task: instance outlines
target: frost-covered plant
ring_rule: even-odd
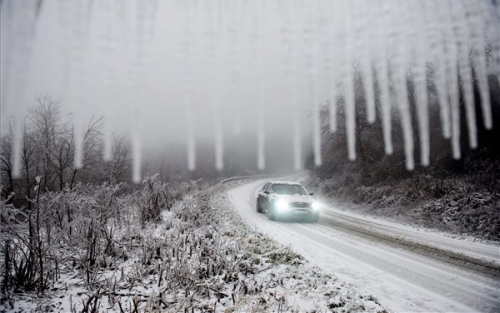
[[[32,202],[31,209],[17,208],[2,201],[0,213],[1,225],[1,250],[3,254],[2,267],[2,290],[4,294],[9,290],[18,290],[44,292],[50,283],[56,281],[62,268],[69,268],[75,266],[83,271],[84,281],[91,286],[96,280],[96,267],[106,265],[110,261],[105,257],[109,255],[117,256],[113,235],[114,230],[120,222],[120,207],[123,202],[117,198],[122,186],[104,184],[99,186],[87,185],[55,192],[41,192],[37,185],[35,199],[28,199]],[[114,223],[114,228],[110,223],[111,219]]]
[[[164,183],[159,180],[159,174],[154,174],[156,175],[146,177],[142,183],[143,187],[134,198],[136,204],[139,209],[139,216],[142,227],[144,227],[147,222],[156,222],[160,220],[160,215],[163,208],[170,208],[170,200],[172,196],[169,194],[168,187],[168,183]]]
[[[35,290],[40,293],[44,292],[48,285],[50,269],[53,265],[53,260],[50,259],[50,255],[49,246],[46,241],[47,233],[43,228],[43,216],[39,205],[40,193],[39,186],[40,180],[37,176],[36,199],[29,199],[34,205],[31,210],[24,210],[18,209],[4,201],[0,201],[0,218],[1,224],[0,233],[2,234],[1,249],[3,255],[2,270],[2,294],[6,293],[8,289],[12,288],[15,290]]]

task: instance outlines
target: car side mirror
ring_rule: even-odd
[[[311,196],[313,196],[315,194],[312,192],[308,194]]]
[[[270,192],[266,190],[266,191],[263,192],[266,194],[270,194]]]

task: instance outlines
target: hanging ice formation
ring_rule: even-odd
[[[290,91],[289,97],[285,100],[290,102],[293,130],[293,143],[294,169],[298,171],[302,169],[302,136],[300,124],[299,102],[297,90],[297,74],[298,70],[297,57],[297,50],[295,47],[296,43],[295,40],[297,29],[292,22],[296,20],[296,13],[297,8],[295,6],[288,10],[282,10],[282,25],[281,27],[282,43],[286,52],[285,61],[285,73],[287,80],[287,86]]]
[[[321,146],[321,140],[319,102],[319,81],[318,77],[319,65],[319,51],[318,44],[319,46],[318,30],[319,26],[315,21],[320,13],[316,8],[303,4],[302,10],[303,8],[306,15],[304,18],[304,44],[307,48],[306,55],[306,60],[310,98],[310,102],[312,106],[313,146],[314,162],[315,166],[320,166],[322,163]]]
[[[131,95],[132,119],[135,120],[134,126],[132,129],[132,143],[133,165],[132,173],[134,182],[139,183],[142,177],[141,170],[143,153],[142,149],[144,120],[143,122],[141,103],[144,101],[145,77],[145,70],[148,60],[147,58],[154,34],[155,12],[157,8],[157,1],[137,1],[135,15],[135,43],[132,47],[133,55],[131,59],[131,77],[129,77],[134,91]]]
[[[195,19],[194,5],[190,2],[185,2],[184,13],[185,13],[184,18],[186,25],[184,31],[185,31],[184,35],[181,39],[180,45],[181,49],[178,50],[182,53],[179,58],[183,60],[184,68],[184,93],[187,131],[187,165],[189,170],[192,171],[196,169],[196,150],[195,127],[192,100],[193,102],[193,88],[194,84],[192,70],[193,72],[193,65],[191,60],[192,54],[194,35],[193,30]]]
[[[231,129],[236,133],[240,132],[240,110],[246,102],[254,101],[254,135],[257,141],[257,163],[260,170],[265,168],[267,106],[274,105],[268,96],[264,78],[266,67],[283,66],[285,93],[280,95],[282,106],[287,108],[292,126],[294,168],[302,168],[302,132],[307,133],[301,117],[305,111],[312,113],[310,130],[315,164],[321,165],[321,112],[326,105],[331,116],[323,121],[332,133],[345,128],[349,159],[356,159],[356,114],[371,123],[378,119],[382,122],[383,140],[386,154],[393,154],[393,112],[400,118],[407,169],[414,169],[414,144],[417,132],[421,164],[428,165],[431,152],[429,145],[429,110],[432,105],[439,107],[442,136],[451,140],[453,157],[460,158],[460,111],[463,103],[469,145],[473,148],[478,145],[476,115],[480,114],[485,128],[490,130],[492,123],[489,84],[498,83],[500,72],[500,5],[498,1],[436,0],[399,0],[347,1],[340,0],[208,1],[185,0],[171,2],[173,8],[180,11],[187,21],[179,25],[183,37],[177,45],[184,61],[183,73],[184,95],[182,99],[186,114],[188,169],[195,170],[197,106],[207,105],[211,108],[214,133],[216,168],[223,169],[224,129]],[[85,68],[86,49],[96,44],[100,47],[102,69],[107,100],[122,92],[127,95],[122,105],[131,112],[134,165],[133,174],[134,181],[140,181],[142,131],[141,104],[147,83],[144,73],[155,23],[156,1],[132,0],[125,2],[80,0],[71,2],[61,0],[57,3],[60,7],[61,26],[68,31],[63,41],[68,101],[74,105],[75,149],[75,166],[81,166],[83,159],[83,137],[79,112],[85,104],[86,85],[96,75]],[[2,115],[15,115],[14,175],[19,176],[22,130],[20,120],[28,99],[15,99],[15,94],[21,94],[28,78],[32,44],[37,21],[38,0],[3,0],[2,5],[2,42],[7,44],[2,58],[7,67],[2,70]],[[95,23],[95,7],[104,8],[100,38],[88,38],[85,31]],[[110,107],[105,114],[105,159],[111,158],[111,116],[116,108]],[[195,90],[194,77],[209,77],[208,96],[203,88]],[[267,57],[275,53],[288,64],[280,65]],[[127,63],[113,62],[118,50],[124,54]],[[222,112],[234,112],[234,117],[227,126]],[[338,123],[339,111],[345,113],[345,126]],[[201,48],[208,48],[208,60],[195,49]],[[276,34],[272,44],[267,36],[271,33]],[[480,112],[474,111],[479,99]],[[473,95],[477,87],[478,100]],[[224,77],[231,77],[227,85]],[[230,88],[226,95],[222,88]],[[256,81],[249,84],[248,77]]]
[[[65,36],[65,41],[68,46],[63,46],[62,50],[65,61],[64,68],[65,76],[64,78],[66,97],[71,106],[73,121],[73,129],[75,144],[74,166],[80,169],[83,165],[84,133],[82,119],[82,113],[83,109],[86,104],[88,90],[87,73],[85,62],[88,54],[89,28],[88,21],[91,15],[92,6],[85,0],[79,0],[71,2],[60,1],[60,16],[61,28],[66,31]]]
[[[211,26],[208,30],[207,37],[210,38],[209,42],[208,51],[210,59],[210,65],[211,67],[209,76],[210,82],[209,98],[211,103],[213,115],[215,140],[215,168],[222,171],[224,164],[223,146],[224,142],[220,108],[220,83],[221,79],[220,66],[221,57],[219,44],[220,44],[221,21],[223,17],[220,14],[221,5],[217,2],[209,2],[210,26]]]
[[[264,92],[261,80],[258,73],[262,73],[263,65],[262,55],[263,53],[263,42],[262,34],[264,26],[263,25],[263,15],[265,11],[264,6],[265,2],[261,0],[255,0],[254,16],[252,18],[253,33],[252,31],[253,53],[252,64],[256,70],[254,74],[255,84],[255,91],[257,103],[256,102],[257,118],[257,166],[259,170],[265,169],[265,126],[266,128],[265,120],[264,107],[265,105]]]
[[[242,53],[241,48],[241,41],[239,37],[240,28],[242,17],[241,10],[238,10],[236,2],[231,1],[227,5],[229,6],[227,14],[229,19],[228,34],[230,44],[232,48],[231,53],[231,93],[233,101],[232,105],[234,112],[234,131],[235,135],[240,135],[241,131],[241,117],[239,101],[241,101],[242,97],[241,89],[239,87],[238,89],[241,78],[242,66],[240,62],[241,58],[240,57]]]
[[[101,14],[101,22],[103,25],[102,31],[100,35],[100,54],[103,71],[103,88],[101,98],[103,103],[106,103],[106,108],[104,118],[106,122],[104,125],[104,160],[109,161],[112,159],[112,145],[113,123],[113,117],[116,111],[114,103],[115,103],[114,99],[116,98],[115,83],[117,78],[116,71],[117,65],[114,63],[117,58],[117,50],[116,39],[114,35],[117,31],[115,30],[117,17],[116,13],[115,2],[111,0],[104,0],[106,1],[101,1],[103,14]]]
[[[27,1],[6,1],[0,2],[0,31],[2,32],[0,45],[2,50],[1,57],[1,80],[2,86],[0,86],[1,93],[0,118],[0,133],[3,135],[7,128],[5,116],[11,116],[13,124],[13,137],[12,158],[13,162],[12,169],[12,175],[17,178],[21,173],[21,162],[24,128],[24,116],[26,113],[28,99],[26,99],[26,86],[30,69],[31,58],[37,20],[40,12],[40,8],[36,0],[29,0]]]

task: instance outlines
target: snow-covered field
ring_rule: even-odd
[[[319,224],[309,224],[268,221],[266,215],[255,213],[255,194],[265,181],[260,180],[229,190],[229,196],[235,208],[245,221],[278,242],[291,247],[311,262],[325,271],[357,286],[361,291],[376,295],[384,306],[399,312],[498,312],[500,308],[500,282],[499,277],[500,251],[498,245],[488,245],[468,240],[459,240],[449,235],[417,229],[361,216],[326,206],[323,210]]]
[[[0,306],[0,312],[368,312],[387,312],[370,293],[361,293],[352,285],[345,282],[336,275],[326,273],[307,261],[288,246],[277,243],[243,221],[233,207],[226,194],[226,188],[234,187],[239,183],[229,183],[223,186],[189,192],[171,208],[163,210],[160,222],[149,223],[142,229],[138,221],[132,217],[128,226],[114,231],[115,256],[102,256],[110,262],[96,266],[94,283],[90,286],[84,282],[82,268],[65,266],[59,278],[50,286],[50,290],[40,297],[32,293],[10,293]],[[133,205],[123,209],[134,210]]]

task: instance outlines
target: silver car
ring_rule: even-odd
[[[273,181],[265,184],[258,193],[256,201],[256,209],[258,213],[266,213],[269,219],[274,221],[280,218],[291,217],[300,217],[312,222],[318,222],[320,213],[319,204],[311,197],[314,193],[307,193],[304,187],[300,184],[295,182],[277,181]]]

